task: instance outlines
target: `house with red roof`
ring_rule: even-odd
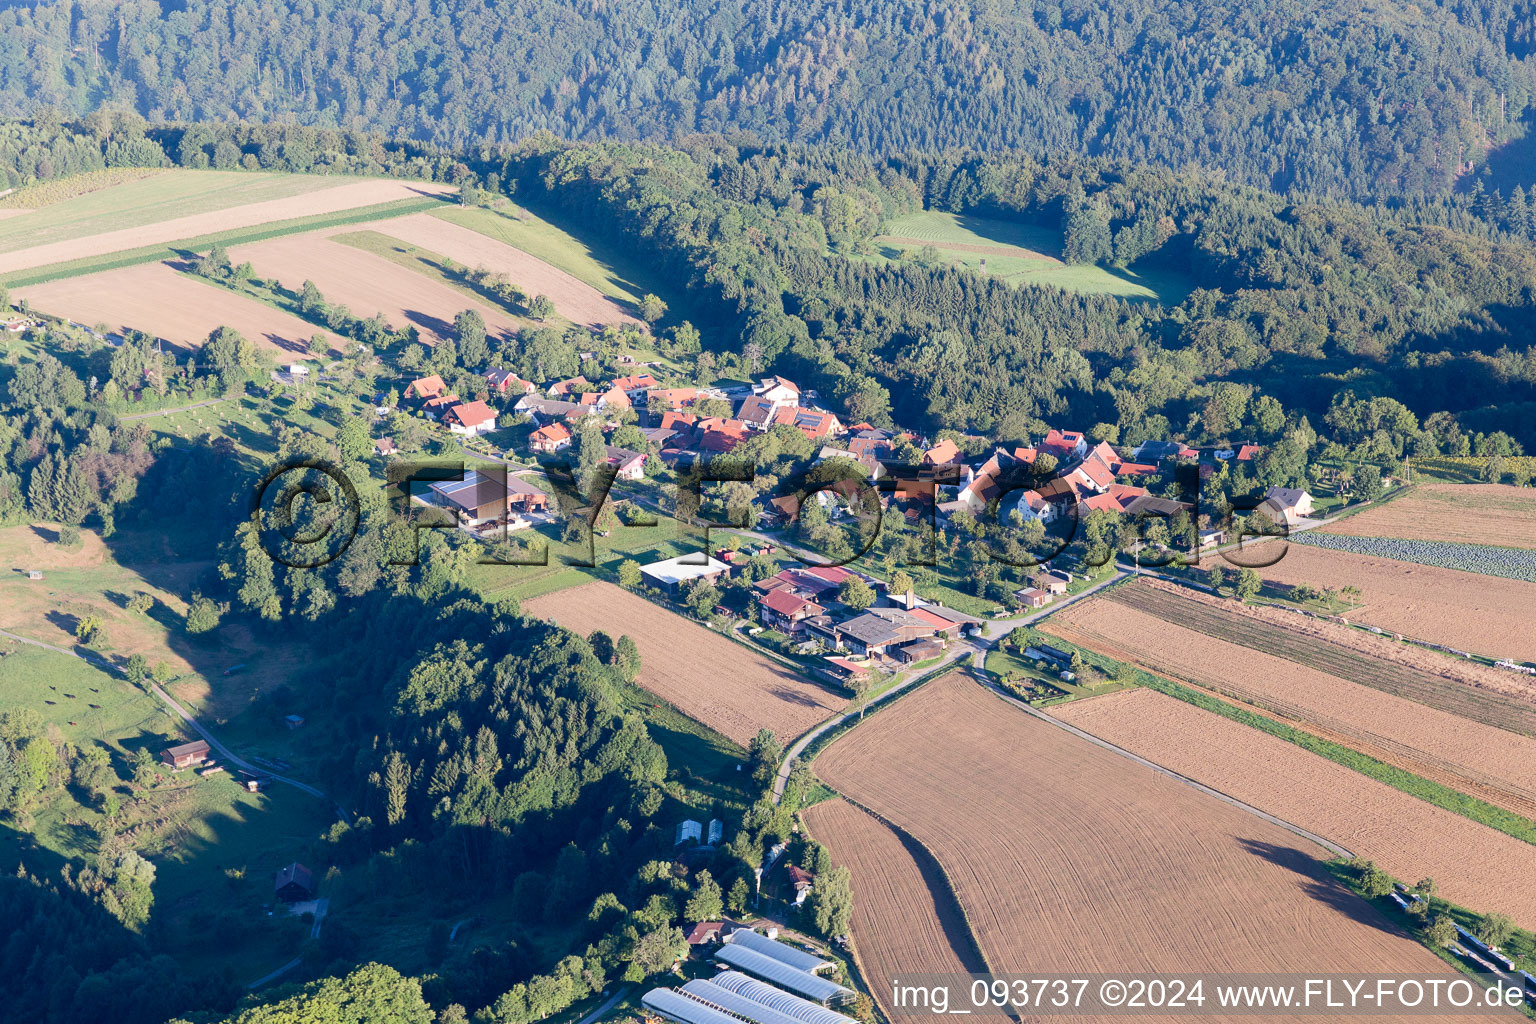
[[[777,406],[794,406],[799,404],[801,390],[797,384],[780,375],[762,379],[753,388],[754,395],[766,399]]]
[[[496,428],[496,411],[482,401],[455,404],[447,410],[442,419],[452,433],[470,436],[491,432]]]
[[[747,426],[736,420],[712,418],[699,423],[699,448],[705,451],[716,452],[729,452],[748,438]]]
[[[1083,433],[1075,431],[1062,431],[1052,428],[1038,447],[1041,452],[1050,454],[1060,461],[1066,461],[1084,456],[1088,449],[1087,439]]]
[[[536,386],[532,382],[521,379],[518,375],[510,371],[501,369],[492,369],[485,374],[485,378],[492,393],[505,398],[510,393],[531,394],[536,390]]]
[[[617,378],[612,381],[610,386],[622,390],[632,401],[641,393],[651,388],[657,387],[659,383],[651,373],[643,372],[638,374]]]
[[[436,374],[414,380],[406,387],[404,394],[405,399],[424,400],[443,395],[447,390],[445,382],[441,376]]]
[[[812,440],[821,440],[844,432],[842,426],[835,415],[829,412],[804,408],[787,406],[779,408],[775,415],[775,422],[793,425]]]
[[[645,392],[646,408],[653,413],[681,410],[696,403],[700,398],[707,397],[706,393],[694,388],[653,388]]]
[[[944,439],[923,453],[922,464],[927,465],[943,465],[956,464],[963,461],[963,454],[960,448],[953,440]]]
[[[560,450],[569,446],[572,440],[572,433],[563,422],[555,421],[532,432],[529,437],[529,447],[534,451],[550,453]]]
[[[564,397],[583,390],[592,385],[583,375],[557,382],[548,386],[547,393],[552,397]]]
[[[614,409],[627,409],[633,406],[625,391],[616,387],[612,387],[606,391],[600,392],[587,392],[580,394],[577,398],[577,404],[592,407],[599,410]]]

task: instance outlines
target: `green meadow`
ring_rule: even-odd
[[[880,260],[897,260],[905,254],[915,257],[927,246],[932,246],[943,260],[972,271],[983,272],[1016,285],[1043,285],[1086,294],[1104,294],[1176,304],[1191,290],[1192,284],[1179,273],[1148,268],[1112,269],[1098,266],[1068,265],[1061,261],[1061,233],[1045,226],[936,211],[926,211],[895,218],[875,240]]]

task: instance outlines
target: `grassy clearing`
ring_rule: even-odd
[[[12,289],[146,263],[176,259],[207,251],[217,244],[227,247],[257,242],[285,235],[343,226],[433,210],[446,200],[427,198],[414,198],[357,208],[341,212],[272,222],[264,225],[184,239],[163,245],[156,245],[27,269],[8,276],[3,282]],[[12,224],[25,218],[8,218],[0,223]]]
[[[452,207],[438,211],[435,215],[444,220],[475,231],[492,239],[521,250],[593,287],[606,296],[625,303],[637,303],[644,290],[633,283],[633,269],[606,252],[602,255],[562,229],[526,210],[515,215],[474,207]]]
[[[180,170],[155,173],[139,170],[134,176],[116,182],[93,175],[38,186],[45,201],[57,195],[44,208],[0,221],[0,252],[26,248],[255,203],[292,197],[344,184],[355,179],[330,176],[234,171],[204,171]],[[23,207],[37,205],[28,188],[9,197],[6,205]]]
[[[926,210],[895,219],[875,240],[881,260],[898,260],[905,253],[917,254],[924,246],[932,245],[944,260],[970,270],[988,273],[1015,285],[1047,285],[1081,293],[1110,295],[1176,304],[1193,288],[1191,282],[1175,272],[1148,267],[1126,270],[1063,264],[1060,232],[1038,225]]]

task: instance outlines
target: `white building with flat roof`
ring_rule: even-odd
[[[641,569],[642,576],[648,585],[675,594],[685,585],[700,579],[713,581],[729,572],[730,566],[700,551],[645,565]]]

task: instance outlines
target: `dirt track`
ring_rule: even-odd
[[[610,583],[595,582],[531,599],[522,605],[526,613],[551,620],[584,636],[601,629],[615,638],[629,634],[639,649],[642,666],[636,682],[685,713],[744,746],[763,728],[769,728],[785,744],[845,705],[846,700],[726,638]]]
[[[1271,824],[1016,711],[955,673],[927,685],[839,739],[814,764],[822,779],[906,828],[943,865],[990,964],[1001,972],[1121,971],[1406,972],[1445,975],[1444,965],[1338,884],[1317,858],[1318,848]],[[1240,1021],[1292,1019],[1278,1016],[1204,1018]]]
[[[1060,705],[1052,715],[1155,762],[1326,837],[1379,864],[1394,876],[1411,881],[1427,876],[1435,877],[1447,899],[1479,910],[1507,912],[1526,928],[1536,924],[1536,892],[1524,881],[1536,874],[1536,847],[1429,804],[1270,735],[1151,690],[1139,689]]]
[[[276,200],[272,200],[161,221],[155,224],[103,233],[0,254],[0,274],[153,245],[285,220],[320,215],[421,196],[452,193],[453,187],[438,183],[383,179],[342,179],[336,187]]]

